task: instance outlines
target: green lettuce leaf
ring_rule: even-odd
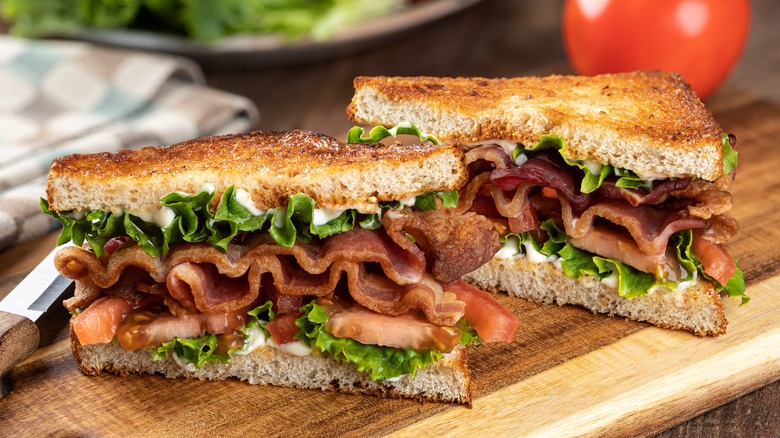
[[[218,340],[216,335],[210,334],[192,339],[185,339],[179,338],[163,343],[158,347],[152,349],[153,360],[158,360],[167,359],[169,351],[173,351],[179,359],[188,364],[193,364],[198,369],[202,367],[207,363],[229,363],[231,358],[229,353],[228,355],[217,354],[216,349]]]
[[[653,190],[653,183],[644,180],[630,170],[615,168],[614,171],[616,175],[621,177],[616,182],[616,187],[621,188],[637,189],[642,188],[650,192]]]
[[[381,226],[382,212],[390,208],[399,209],[405,207],[401,202],[380,203],[379,213],[368,216],[358,222],[358,213],[353,209],[347,209],[335,218],[323,224],[313,224],[315,201],[302,193],[290,197],[286,209],[269,209],[256,216],[236,200],[237,191],[232,185],[223,193],[216,212],[212,214],[208,208],[214,197],[213,186],[205,185],[195,194],[170,193],[160,200],[161,207],[170,209],[174,220],[168,225],[163,227],[130,214],[96,211],[88,212],[79,219],[70,212],[51,211],[46,200],[41,198],[41,210],[63,223],[63,230],[58,239],[58,246],[71,241],[80,246],[86,240],[97,256],[103,255],[103,246],[109,239],[119,236],[129,236],[151,256],[160,256],[166,254],[172,244],[183,242],[200,243],[205,241],[225,254],[228,245],[239,233],[266,230],[279,245],[290,247],[298,240],[307,243],[315,236],[322,239],[331,235],[351,230],[357,222],[364,228],[375,229]],[[439,198],[446,207],[457,206],[458,191],[425,193],[415,198],[415,206],[425,210],[436,209],[435,199]]]
[[[541,228],[548,232],[549,239],[542,247],[541,252],[548,256],[556,254],[560,257],[561,267],[568,277],[578,278],[585,274],[596,276],[600,281],[614,274],[618,275],[618,290],[620,295],[628,299],[643,295],[656,286],[665,287],[671,289],[675,289],[675,282],[669,281],[658,281],[653,274],[643,272],[614,259],[604,258],[564,243],[568,237],[549,220],[542,224]],[[676,252],[678,260],[688,274],[679,281],[688,281],[693,279],[693,273],[697,272],[701,276],[713,282],[717,291],[725,291],[729,297],[742,297],[742,306],[750,300],[745,294],[745,288],[743,274],[735,259],[737,269],[734,275],[725,286],[704,273],[701,263],[696,259],[691,250],[692,230],[683,230],[672,235],[670,241]],[[529,235],[524,239],[533,239]]]
[[[597,172],[593,173],[587,165],[577,160],[570,160],[564,155],[565,143],[564,139],[560,136],[556,134],[548,134],[540,137],[539,141],[533,147],[526,147],[522,144],[518,144],[517,148],[512,151],[513,160],[517,160],[518,156],[522,154],[526,155],[531,152],[546,149],[557,149],[567,165],[579,167],[583,172],[583,178],[581,182],[580,191],[583,193],[590,193],[599,188],[607,176],[614,174],[620,177],[616,183],[617,187],[626,188],[644,188],[651,192],[653,184],[643,180],[632,171],[613,167],[610,165],[600,165]]]
[[[480,345],[483,341],[476,331],[465,319],[460,319],[457,324],[457,328],[461,330],[462,334],[460,342],[460,345]]]
[[[723,164],[723,175],[726,175],[733,171],[737,166],[738,160],[738,153],[731,146],[728,138],[728,134],[724,133],[722,136]]]
[[[430,192],[420,195],[415,198],[414,206],[424,210],[437,210],[436,198],[440,199],[444,207],[449,207],[453,208],[457,206],[459,195],[457,191],[450,191],[446,192]]]
[[[596,276],[600,281],[615,274],[618,278],[618,294],[628,300],[645,294],[654,286],[673,287],[673,284],[665,283],[661,284],[657,283],[654,275],[640,271],[611,258],[604,258],[566,244],[559,254],[561,266],[568,277],[578,278],[586,274]]]
[[[415,126],[407,122],[389,129],[383,126],[375,126],[365,138],[363,135],[365,131],[363,127],[355,126],[348,131],[347,143],[378,143],[385,138],[390,137],[396,138],[399,135],[413,135],[418,137],[422,141],[430,141],[438,146],[439,142],[434,136],[424,134]]]
[[[741,297],[742,301],[740,306],[748,303],[750,299],[745,293],[744,275],[742,271],[739,267],[738,260],[734,259],[736,269],[735,273],[726,285],[722,285],[716,280],[705,273],[703,267],[700,262],[694,255],[691,249],[692,241],[692,230],[682,230],[672,235],[670,239],[675,248],[678,260],[690,275],[686,279],[692,279],[692,272],[698,271],[701,276],[711,281],[715,284],[715,288],[718,292],[725,291],[729,297]]]
[[[3,0],[2,11],[5,21],[13,23],[12,30],[14,34],[27,37],[49,36],[53,33],[73,32],[84,28],[137,29],[180,35],[205,43],[213,42],[221,38],[237,34],[274,34],[280,36],[289,44],[306,37],[319,41],[330,39],[339,31],[357,23],[386,15],[403,7],[402,0],[214,0]]]
[[[740,306],[747,304],[751,299],[745,294],[745,288],[744,275],[739,265],[739,261],[735,259],[736,270],[734,276],[726,283],[728,284],[722,286],[722,290],[726,292],[728,297],[741,297],[741,302]]]
[[[335,359],[355,364],[359,371],[368,373],[371,380],[384,380],[401,375],[410,374],[414,375],[418,369],[422,369],[432,364],[444,355],[440,352],[433,350],[418,351],[381,346],[363,344],[350,338],[338,338],[328,333],[323,329],[329,315],[318,305],[312,302],[302,306],[303,316],[296,320],[296,324],[300,329],[294,338],[303,340],[308,346],[330,354]]]
[[[244,327],[240,329],[242,333],[248,336],[247,330],[258,327],[262,328],[267,338],[270,336],[270,332],[264,326],[275,317],[275,313],[272,308],[273,304],[270,300],[248,312],[249,319]],[[244,340],[248,342],[248,339]]]
[[[267,339],[271,334],[264,328],[267,322],[274,318],[275,314],[272,309],[272,302],[268,301],[262,305],[248,312],[249,317],[245,326],[239,329],[245,336],[243,345],[241,349],[233,348],[229,349],[227,354],[216,354],[217,344],[219,340],[219,335],[209,334],[192,339],[176,338],[151,349],[153,360],[160,360],[168,358],[168,351],[175,352],[178,359],[188,364],[193,364],[198,370],[207,363],[230,363],[233,354],[240,350],[249,345],[250,329],[257,327],[262,328]]]

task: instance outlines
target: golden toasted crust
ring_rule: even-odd
[[[568,156],[572,159],[588,159],[647,174],[655,173],[670,176],[695,176],[714,181],[722,172],[722,130],[680,74],[641,71],[631,73],[609,74],[590,77],[573,76],[528,77],[507,79],[408,77],[357,77],[354,82],[356,93],[346,113],[351,120],[358,123],[392,126],[407,120],[443,141],[460,141],[465,143],[501,139],[532,145],[544,134],[560,134],[566,140]]]
[[[215,183],[216,199],[231,185],[248,192],[258,208],[269,208],[286,205],[288,197],[301,192],[314,199],[319,207],[347,206],[367,209],[378,201],[391,201],[430,191],[443,191],[457,189],[467,179],[460,145],[425,145],[406,146],[374,144],[346,144],[324,135],[303,131],[265,131],[242,134],[201,138],[166,147],[87,155],[71,155],[52,162],[47,189],[47,194],[52,210],[69,210],[146,211],[157,208],[159,199],[172,191],[196,193],[204,183]]]

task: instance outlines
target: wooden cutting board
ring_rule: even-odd
[[[474,386],[474,409],[461,406],[248,385],[238,381],[217,382],[173,380],[145,375],[87,377],[81,374],[64,339],[68,314],[62,309],[48,313],[40,324],[45,345],[10,374],[11,392],[0,400],[0,422],[3,434],[16,435],[239,435],[461,435],[465,433],[520,435],[624,435],[649,434],[663,430],[780,378],[780,275],[780,146],[780,108],[735,90],[723,90],[707,103],[724,128],[738,136],[739,166],[733,214],[741,222],[741,232],[726,246],[740,260],[752,302],[740,308],[738,299],[727,299],[728,334],[715,338],[704,338],[601,315],[571,306],[541,305],[502,296],[497,298],[520,318],[521,325],[513,344],[483,345],[469,350]],[[28,259],[28,269],[48,252],[55,239],[54,235],[1,254],[0,266],[20,266],[19,259]],[[17,268],[0,273],[2,295],[23,277],[24,271]]]

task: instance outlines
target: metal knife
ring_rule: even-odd
[[[37,348],[40,341],[40,334],[35,323],[74,281],[56,272],[53,261],[55,254],[59,248],[55,248],[46,258],[35,267],[30,274],[21,281],[0,303],[0,376],[4,375],[18,363],[34,352]]]

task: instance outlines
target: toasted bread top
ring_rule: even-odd
[[[438,145],[428,144],[409,146],[374,144],[346,144],[324,135],[303,131],[264,131],[241,134],[201,138],[166,147],[86,155],[70,155],[52,162],[47,190],[51,210],[86,210],[148,212],[159,208],[159,199],[173,191],[196,193],[204,183],[215,183],[215,203],[226,188],[232,185],[249,193],[256,207],[263,209],[286,206],[289,196],[301,193],[314,199],[318,208],[355,208],[362,212],[373,212],[377,202],[398,200],[430,191],[447,191],[459,188],[467,180],[462,149],[458,144]]]
[[[408,77],[359,77],[354,80],[355,95],[346,112],[351,121],[358,123],[392,126],[407,120],[442,141],[478,142],[489,140],[509,140],[533,146],[543,134],[559,134],[566,140],[566,154],[571,159],[586,159],[635,171],[643,176],[698,177],[715,181],[722,173],[722,130],[688,84],[678,74],[647,71],[629,73],[609,74],[589,77],[573,76],[528,77],[507,79]]]

